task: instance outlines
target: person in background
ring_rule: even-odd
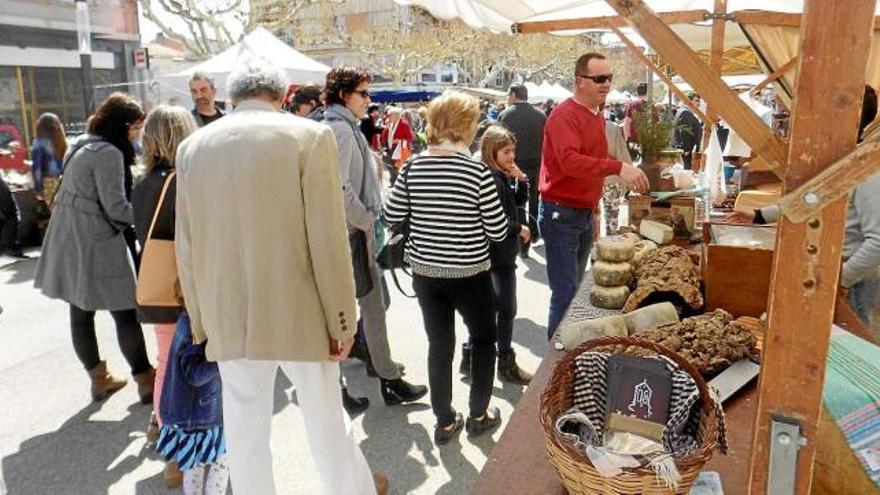
[[[177,324],[168,352],[167,378],[161,392],[164,397],[160,409],[162,424],[155,450],[171,464],[179,466],[182,473],[182,490],[184,495],[226,495],[230,472],[226,460],[226,444],[223,423],[223,404],[221,380],[217,363],[208,361],[205,352],[206,343],[194,344],[190,321],[186,313],[182,313]]]
[[[647,93],[647,83],[639,83],[636,88],[636,98],[631,99],[625,104],[624,111],[624,125],[623,129],[624,135],[632,153],[634,149],[638,149],[639,138],[635,127],[634,120],[635,114],[642,111],[645,105]]]
[[[603,55],[589,52],[577,60],[574,70],[574,95],[559,105],[545,123],[539,186],[541,195],[538,223],[545,244],[548,280],[551,291],[548,322],[548,339],[554,333],[575,294],[584,274],[593,242],[593,216],[603,192],[605,177],[618,174],[630,188],[639,192],[648,190],[646,174],[630,164],[609,158],[605,124],[601,109],[611,88],[612,75],[610,66]]]
[[[36,125],[36,138],[31,147],[32,169],[34,184],[34,190],[38,196],[42,196],[50,208],[53,204],[56,193],[61,181],[62,167],[62,161],[67,149],[67,142],[61,121],[54,113],[43,113],[38,119]]]
[[[295,91],[293,98],[293,110],[295,115],[319,122],[323,120],[323,107],[321,103],[321,89],[314,85],[307,85],[299,88]]]
[[[673,147],[683,150],[683,158],[684,168],[688,170],[692,169],[693,153],[698,150],[701,144],[702,136],[702,123],[694,114],[688,106],[683,103],[674,118],[673,143]],[[690,93],[687,97],[698,107],[701,99],[697,93]]]
[[[227,81],[227,91],[236,107],[226,118],[192,135],[181,144],[177,156],[177,203],[175,237],[178,273],[195,344],[206,342],[206,359],[217,362],[222,380],[223,420],[233,492],[240,494],[272,495],[276,493],[271,446],[274,386],[279,368],[294,384],[315,471],[325,494],[368,495],[387,493],[388,481],[383,475],[374,478],[354,438],[349,417],[344,411],[338,386],[340,371],[338,362],[347,358],[356,328],[355,290],[351,263],[339,263],[350,256],[338,168],[338,152],[333,133],[329,126],[281,112],[286,77],[283,71],[257,58],[233,70]],[[288,486],[283,493],[297,490]]]
[[[202,72],[194,72],[189,81],[190,95],[195,106],[192,111],[192,115],[199,127],[202,127],[215,121],[223,117],[225,113],[216,103],[216,90],[213,78]]]
[[[376,262],[377,228],[382,228],[379,218],[382,212],[382,190],[373,165],[373,157],[368,144],[359,130],[360,119],[365,113],[370,102],[369,90],[370,76],[366,70],[351,67],[335,67],[328,72],[323,97],[327,107],[324,113],[324,121],[334,132],[338,149],[340,171],[347,229],[349,236],[362,232],[365,239],[369,263],[369,277],[372,283],[372,289],[358,299],[370,360],[380,380],[380,391],[386,405],[395,405],[417,401],[427,394],[427,387],[419,385],[412,385],[403,379],[401,370],[392,359],[386,323],[386,311],[379,268]]]
[[[391,171],[391,184],[393,185],[398,173],[407,153],[404,148],[411,150],[413,143],[413,134],[406,120],[402,119],[402,108],[395,106],[388,106],[386,109],[386,115],[387,121],[380,135],[380,146],[383,151],[383,156],[386,167]]]
[[[379,136],[381,135],[383,128],[379,120],[380,112],[379,104],[375,103],[370,103],[367,109],[366,115],[360,120],[360,128],[372,150],[379,151]]]
[[[412,269],[414,289],[421,309],[428,340],[428,367],[431,403],[437,422],[434,431],[434,442],[439,445],[447,443],[465,427],[472,436],[490,431],[502,423],[498,407],[488,408],[494,379],[496,330],[494,294],[490,272],[489,242],[499,242],[507,238],[507,223],[491,173],[482,163],[472,160],[468,145],[474,140],[481,108],[476,98],[459,92],[448,91],[431,102],[428,109],[427,151],[411,160],[394,186],[385,207],[386,220],[393,225],[408,219],[411,233],[405,247],[405,258]],[[452,366],[455,348],[455,312],[464,319],[471,340],[471,368],[470,413],[467,421],[452,408]]]
[[[620,203],[626,192],[626,186],[619,176],[607,176],[605,182],[602,199],[605,222],[605,234],[610,235],[616,233],[619,227]],[[629,152],[621,127],[613,122],[605,121],[606,138],[608,143],[609,156],[623,163],[632,164]],[[599,230],[597,228],[594,233],[598,234]]]
[[[15,258],[24,259],[29,258],[23,252],[18,239],[18,229],[20,221],[20,215],[19,210],[12,193],[5,181],[0,176],[0,253],[4,253]]]
[[[525,85],[515,84],[509,88],[507,99],[508,107],[499,117],[499,122],[505,127],[512,132],[516,140],[516,154],[518,165],[528,179],[530,186],[537,186],[541,160],[544,128],[547,116],[528,102],[528,91]],[[537,224],[536,220],[538,205],[538,192],[537,187],[530,187],[528,202],[525,208],[520,209],[519,222],[528,225],[534,238],[537,234]],[[519,255],[524,258],[528,258],[531,241],[525,241],[519,245]]]
[[[549,117],[552,112],[556,107],[557,106],[555,101],[551,99],[548,99],[544,104],[544,112],[547,117]]]
[[[146,117],[143,136],[145,176],[133,190],[132,199],[135,229],[139,245],[144,248],[154,215],[156,219],[152,235],[156,239],[173,240],[175,235],[176,180],[172,178],[161,206],[159,202],[161,193],[170,174],[175,171],[176,154],[179,144],[197,129],[196,123],[184,108],[171,106],[160,106],[153,109]],[[141,323],[153,324],[157,347],[157,357],[156,376],[153,393],[153,414],[148,432],[148,440],[154,442],[158,439],[160,420],[161,394],[167,367],[167,357],[181,308],[146,308],[138,305],[138,318]],[[165,469],[166,482],[173,488],[179,484],[180,473],[172,462]]]
[[[501,380],[516,384],[527,385],[533,376],[517,366],[515,353],[512,347],[512,335],[517,308],[516,275],[516,260],[520,245],[530,240],[531,232],[527,224],[519,220],[517,212],[529,199],[529,180],[515,163],[516,151],[516,141],[512,133],[502,126],[496,124],[489,127],[483,135],[481,142],[481,159],[491,171],[508,224],[508,235],[502,242],[490,243],[491,276],[497,307],[497,350],[498,354],[497,373]],[[463,345],[460,372],[465,375],[470,375],[470,342]]]
[[[88,123],[88,132],[73,145],[65,160],[64,179],[56,195],[55,205],[43,243],[42,253],[38,262],[34,285],[50,298],[61,299],[69,304],[71,331],[74,349],[91,380],[91,396],[94,401],[101,401],[124,386],[127,381],[114,377],[100,358],[95,329],[95,311],[108,309],[115,322],[118,341],[138,388],[142,404],[152,404],[155,372],[148,359],[142,331],[136,315],[134,253],[130,250],[125,231],[132,230],[133,210],[127,194],[126,173],[135,158],[132,143],[140,133],[145,116],[138,102],[126,94],[113,92],[98,108]]]

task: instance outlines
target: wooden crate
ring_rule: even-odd
[[[775,226],[712,224],[703,229],[703,245],[702,268],[706,297],[706,312],[719,308],[724,309],[736,317],[747,316],[758,317],[765,311],[768,297],[775,244]]]

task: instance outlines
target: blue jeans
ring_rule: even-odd
[[[847,296],[847,302],[865,325],[869,325],[870,321],[870,317],[875,307],[880,290],[880,277],[874,276],[869,276],[856,283],[851,287]]]
[[[551,291],[548,324],[548,339],[553,335],[576,292],[585,272],[592,245],[593,231],[592,210],[571,208],[557,204],[541,201],[539,206],[538,225],[545,244],[548,280]]]

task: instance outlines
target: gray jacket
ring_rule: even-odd
[[[123,155],[115,146],[91,136],[84,136],[72,148],[65,160],[63,181],[57,195],[38,264],[34,285],[47,296],[63,300],[84,310],[121,310],[135,308],[135,272],[133,260],[121,231],[133,222],[132,204],[125,197]]]
[[[847,212],[843,249],[844,262],[841,273],[841,286],[850,287],[861,280],[868,277],[876,277],[880,266],[880,174],[875,174],[855,188],[851,195]]]
[[[324,111],[324,123],[331,127],[334,133],[338,148],[340,177],[343,189],[343,197],[347,223],[350,230],[354,228],[366,232],[370,232],[382,209],[381,191],[375,169],[372,152],[359,126],[360,122],[347,108],[340,105],[332,105]]]
[[[516,157],[518,162],[531,161],[540,161],[542,152],[543,135],[546,116],[532,105],[526,102],[515,102],[499,116],[499,122],[512,132],[516,140]]]

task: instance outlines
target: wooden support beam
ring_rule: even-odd
[[[724,17],[727,12],[727,0],[715,0],[714,5],[712,26],[710,42],[709,65],[711,72],[720,78],[723,64],[725,27],[726,21]],[[700,149],[707,150],[709,146],[709,141],[717,119],[717,112],[712,104],[707,101],[706,114],[710,119],[706,125],[702,137]]]
[[[742,24],[745,24],[786,27],[799,27],[801,22],[801,14],[795,13],[786,13],[767,11],[751,10],[739,11],[732,13],[732,21]],[[876,30],[880,29],[880,17],[874,17],[873,29]]]
[[[861,144],[848,154],[835,162],[807,182],[782,197],[779,203],[783,214],[793,223],[801,223],[814,216],[829,204],[846,196],[858,185],[876,173],[880,171],[880,134],[875,134]]]
[[[629,27],[629,24],[625,18],[618,16],[608,16],[604,17],[581,18],[547,21],[524,22],[515,24],[512,29],[514,33],[530,34],[569,30],[601,29]],[[705,10],[690,10],[657,14],[661,21],[667,24],[685,24],[705,21],[710,13]]]
[[[810,494],[822,401],[824,375],[837,289],[847,200],[842,197],[828,205],[805,223],[795,224],[784,216],[779,223],[768,307],[768,328],[762,356],[758,406],[750,462],[749,492],[753,494],[768,493],[772,421],[782,417],[798,424],[805,441],[797,453],[795,494]],[[861,0],[806,0],[800,33],[799,77],[792,119],[792,133],[788,165],[784,180],[784,192],[791,192],[852,149],[855,144],[866,67],[870,50],[874,3]],[[827,84],[828,73],[835,74],[834,84]]]
[[[787,156],[786,144],[776,136],[772,132],[750,108],[716,75],[711,73],[697,54],[668,26],[661,22],[642,0],[605,0],[620,15],[626,17],[637,31],[654,49],[664,60],[668,60],[682,77],[711,105],[715,106],[722,117],[753,150],[766,161],[769,168],[782,178]]]
[[[756,85],[750,92],[750,94],[755,95],[759,94],[765,87],[781,77],[796,65],[798,58],[799,57],[795,56],[793,58],[775,70],[763,80]]]
[[[707,117],[673,82],[666,73],[662,70],[644,54],[642,50],[618,29],[613,27],[612,30],[624,44],[628,47],[635,57],[648,67],[663,80],[674,94],[703,122],[709,122]]]

